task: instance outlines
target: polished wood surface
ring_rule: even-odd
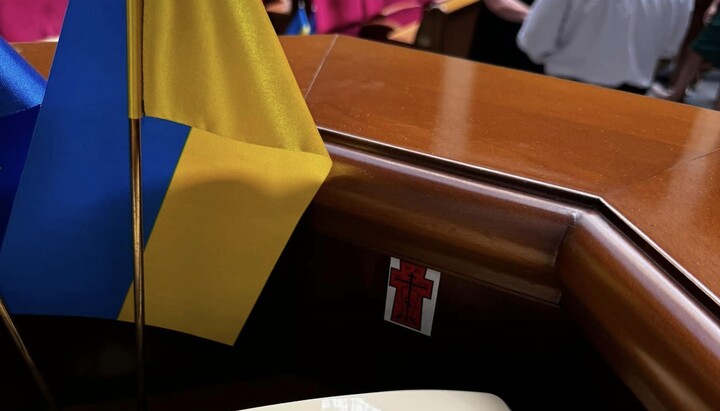
[[[558,274],[565,290],[562,304],[595,339],[604,342],[597,346],[610,360],[617,371],[651,410],[715,410],[720,402],[718,383],[720,379],[720,330],[718,322],[673,281],[665,276],[648,258],[621,234],[614,231],[602,217],[593,213],[586,213],[580,220],[578,225],[565,240],[558,258]]]
[[[688,169],[699,170],[694,161],[720,148],[720,113],[582,84],[349,38],[338,37],[324,62],[306,100],[319,127],[444,159],[606,198],[619,213],[629,218],[670,256],[700,280],[714,299],[720,294],[720,253],[700,251],[720,249],[720,237],[713,222],[720,211],[720,199],[712,194],[712,170],[694,176],[695,181],[705,181],[704,195],[687,196],[693,186],[688,184],[673,193],[649,178],[664,172],[669,175]],[[654,202],[644,202],[629,192],[623,201],[620,192],[634,184],[650,192],[655,199],[685,210],[685,217],[695,209],[693,229],[678,229],[681,224],[678,219],[653,216]]]
[[[49,75],[57,43],[58,42],[37,42],[33,43],[13,43],[12,45],[41,75],[47,79]]]
[[[609,193],[605,198],[673,259],[687,271],[687,275],[717,298],[720,294],[720,153],[713,152],[668,169],[648,179]],[[720,131],[711,127],[702,127],[702,116],[707,116],[713,123],[719,113],[707,111],[698,116],[698,128],[696,132],[704,138],[720,140]]]
[[[720,147],[720,141],[709,133],[720,130],[720,116],[705,116],[703,110],[691,107],[507,69],[339,36],[306,100],[319,127],[368,138],[398,147],[430,154],[450,160],[498,170],[531,179],[596,194],[642,179]],[[693,133],[698,116],[709,129],[699,136]]]
[[[289,36],[281,38],[285,50],[286,56],[292,68],[299,86],[305,96],[313,84],[327,56],[332,49],[337,39],[335,36]]]
[[[550,303],[558,303],[561,292],[554,270],[554,261],[558,246],[574,218],[573,209],[550,201],[504,190],[474,180],[404,162],[389,162],[383,157],[355,150],[333,143],[326,143],[335,164],[330,175],[314,202],[314,224],[320,232],[387,254],[416,260],[423,264],[467,277]]]
[[[517,248],[502,252],[503,234],[528,232],[533,226],[544,235],[525,235],[525,241],[505,241],[541,250],[536,255],[552,256],[552,233],[566,233],[568,240],[556,249],[561,259],[549,261],[559,280],[544,280],[546,285],[560,286],[561,304],[572,313],[620,375],[649,409],[668,410],[712,409],[720,391],[720,327],[715,313],[720,286],[717,270],[720,261],[717,217],[720,195],[712,182],[717,178],[713,152],[720,147],[720,113],[571,82],[347,38],[339,37],[324,60],[306,100],[330,148],[336,167],[314,203],[323,211],[317,219],[321,230],[382,251],[398,253],[538,298],[538,292],[507,284],[524,270],[491,263],[515,261],[528,253]],[[471,201],[461,202],[437,169],[417,170],[415,160],[398,165],[398,152],[415,153],[439,164],[462,164],[471,175],[473,170],[512,176],[521,182],[514,189],[523,191],[522,181],[535,187],[553,186],[581,193],[585,199],[604,199],[608,206],[603,208],[616,223],[606,223],[591,206],[566,204],[566,208],[540,207],[556,217],[544,216],[544,231],[528,220],[520,232],[512,224],[535,215],[529,201],[504,193],[494,214],[490,195],[478,193]],[[455,265],[449,259],[453,253],[427,241],[435,236],[451,237],[458,225],[468,230],[455,245],[466,264],[475,254],[485,261],[484,268]],[[712,301],[700,303],[666,271],[668,261],[699,286],[691,291],[705,293]],[[471,244],[484,238],[496,248],[482,251]],[[647,246],[657,251],[657,260],[647,260]],[[459,178],[455,186],[478,190]],[[416,222],[404,235],[402,226],[409,221]],[[360,229],[366,223],[386,230]],[[350,238],[371,231],[372,238]],[[509,211],[524,201],[528,208]],[[416,242],[406,233],[420,233]],[[333,133],[347,136],[343,139],[333,140]],[[433,206],[443,198],[448,200],[443,206]],[[451,222],[458,215],[465,225]]]
[[[571,82],[346,37],[314,36],[280,39],[309,106],[334,160],[333,171],[312,205],[311,224],[322,235],[361,245],[376,252],[401,256],[537,302],[566,308],[644,405],[650,410],[708,410],[720,402],[720,323],[717,316],[720,291],[720,234],[720,192],[716,188],[720,173],[720,113]],[[25,46],[24,54],[38,67],[50,64],[49,50],[41,59]]]

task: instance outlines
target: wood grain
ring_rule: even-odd
[[[720,114],[705,115],[705,110],[592,86],[361,40],[339,37],[325,63],[307,100],[311,111],[319,127],[354,135],[464,163],[491,168],[531,179],[597,194],[647,177],[720,147],[714,135],[698,132],[697,127],[716,130],[720,127]]]
[[[649,179],[618,190],[607,195],[607,200],[672,258],[687,271],[688,276],[716,301],[720,303],[720,210],[720,152],[715,152],[665,171]],[[720,132],[714,137],[720,140]]]
[[[327,144],[335,165],[314,201],[314,226],[322,233],[392,255],[414,259],[430,266],[453,272],[518,293],[556,304],[560,295],[554,272],[554,259],[559,244],[574,219],[573,209],[545,200],[498,188],[472,180],[334,145]]]
[[[580,219],[579,224],[565,241],[558,257],[558,274],[563,286],[563,306],[573,314],[581,326],[594,338],[596,345],[649,410],[716,410],[720,400],[720,323],[666,275],[638,249],[598,215],[589,212]]]

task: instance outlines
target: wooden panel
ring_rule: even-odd
[[[341,37],[331,51],[307,100],[319,127],[446,159],[603,196],[633,183],[652,192],[654,183],[645,180],[666,170],[684,170],[683,165],[720,147],[720,113],[565,81],[393,47]],[[639,192],[630,192],[623,200],[616,194],[606,195],[611,204],[632,220],[638,217],[641,228],[655,243],[668,246],[667,252],[693,275],[699,277],[715,296],[720,295],[720,278],[716,273],[720,259],[711,251],[716,237],[711,227],[705,232],[710,241],[695,235],[687,226],[671,225],[672,218],[660,226],[674,227],[661,230],[653,229],[655,204],[670,195],[679,201],[688,197],[688,193],[679,188],[677,194],[661,193],[641,205]],[[691,219],[694,223],[713,219],[712,208],[694,209]],[[705,204],[711,204],[718,195],[702,190],[707,194]],[[694,180],[707,182],[713,175],[709,173]]]
[[[554,274],[554,262],[556,250],[566,231],[573,221],[573,210],[557,204],[459,177],[335,145],[327,144],[335,165],[315,200],[314,226],[323,233],[374,249],[415,260],[445,271],[453,271],[490,284],[550,302],[558,301],[559,292]]]
[[[368,250],[373,244],[354,245],[319,235],[313,243],[312,276],[304,281],[312,290],[304,297],[316,307],[299,334],[300,351],[304,353],[300,361],[312,370],[312,378],[331,379],[345,392],[373,391],[386,389],[431,388],[464,389],[495,393],[505,400],[512,410],[576,410],[591,397],[593,409],[634,411],[642,409],[569,319],[567,313],[555,306],[519,297],[456,274],[443,272],[440,277],[432,338],[382,320],[387,282],[389,255]]]
[[[563,245],[558,256],[558,273],[564,289],[562,304],[575,315],[578,324],[588,332],[619,374],[650,410],[716,410],[720,400],[720,324],[660,270],[641,252],[597,215],[589,214],[583,217]]]

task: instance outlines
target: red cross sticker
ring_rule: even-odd
[[[395,258],[391,258],[390,268],[388,278],[388,287],[385,311],[385,320],[389,321],[429,336],[431,332],[440,273],[430,269]]]

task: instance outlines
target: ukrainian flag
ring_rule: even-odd
[[[329,171],[331,162],[260,1],[252,0],[145,0],[143,14],[143,169],[146,311],[147,323],[230,344],[235,341],[295,225]],[[124,0],[71,0],[27,161],[0,254],[0,290],[12,313],[83,316],[132,320],[132,257],[128,120],[126,9]]]

